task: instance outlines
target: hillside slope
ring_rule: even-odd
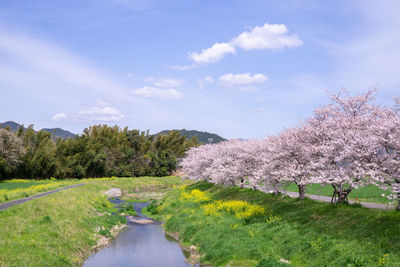
[[[45,131],[51,133],[55,139],[62,138],[60,139],[75,138],[76,136],[76,134],[74,134],[66,130],[64,130],[60,128],[43,128],[42,131]],[[8,127],[12,130],[10,131],[17,131],[20,127],[22,125],[13,121],[7,121],[3,123],[0,123],[0,128],[4,128]]]
[[[182,130],[173,129],[175,130],[165,130],[158,133],[155,135],[164,134],[169,134],[170,131],[176,131],[180,132],[181,135],[185,136],[189,139],[190,139],[195,136],[199,139],[200,142],[205,143],[217,143],[228,140],[216,134],[201,131],[181,129]],[[210,142],[209,140],[210,137]]]

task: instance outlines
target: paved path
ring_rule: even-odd
[[[360,202],[361,206],[368,208],[386,210],[394,209],[396,207],[392,206],[383,204]],[[306,198],[307,197],[314,200],[325,202],[331,202],[331,197],[327,196],[317,195],[306,194]],[[298,192],[294,192],[286,191],[285,194],[293,198],[295,198],[299,197],[299,193]],[[265,193],[270,193],[267,189],[257,186],[256,189],[261,191]],[[356,201],[349,200],[350,205],[356,203],[354,202]],[[251,188],[248,186],[244,186],[249,188]]]
[[[383,204],[372,203],[364,202],[359,202],[362,206],[367,208],[378,209],[387,210],[394,209],[394,206],[387,205]],[[307,197],[314,200],[325,202],[331,202],[331,197],[318,195],[314,195],[306,194],[306,198]],[[299,197],[299,194],[300,193],[287,191],[286,194],[291,197]],[[356,202],[351,200],[350,200],[348,201],[350,204],[354,204]]]
[[[0,211],[3,210],[4,210],[12,206],[20,204],[31,200],[34,199],[42,197],[61,191],[73,188],[78,187],[85,185],[85,183],[80,183],[82,184],[77,184],[61,188],[60,188],[50,191],[45,192],[28,197],[21,199],[11,201],[3,203],[0,204]]]

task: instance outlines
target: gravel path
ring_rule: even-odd
[[[45,192],[28,197],[21,199],[11,201],[3,203],[0,204],[0,211],[3,210],[4,210],[12,206],[16,205],[35,199],[49,195],[57,192],[62,191],[73,188],[78,187],[85,185],[85,183],[80,183],[82,184],[77,184],[61,188],[60,188],[50,191]]]
[[[382,204],[363,202],[359,202],[360,205],[364,207],[368,208],[386,210],[394,209],[395,207],[393,206]],[[327,196],[316,195],[306,194],[306,198],[307,197],[314,200],[325,202],[331,202],[331,197]],[[299,197],[299,193],[297,192],[293,192],[287,191],[284,193],[293,198],[295,198]],[[261,191],[265,193],[270,193],[263,188],[258,186],[256,189]],[[349,200],[350,205],[356,203],[354,202],[356,201]],[[244,186],[249,188],[251,188],[248,186]]]

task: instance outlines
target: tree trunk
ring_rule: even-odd
[[[347,197],[348,193],[345,191],[341,191],[343,192],[338,192],[338,197],[336,202],[337,204],[341,204],[348,203]]]
[[[396,210],[399,211],[400,211],[400,192],[398,192],[397,195],[397,205]],[[396,178],[395,180],[396,184],[400,184],[400,178]]]
[[[334,191],[332,198],[331,203],[340,204],[348,203],[348,194],[352,191],[353,187],[350,186],[349,188],[345,189],[344,190],[343,185],[340,185],[332,184]]]
[[[304,200],[305,196],[305,192],[306,186],[304,185],[299,185],[297,184],[299,192],[299,198],[300,200]]]
[[[400,211],[400,194],[399,192],[397,197],[398,203],[396,209],[398,211]]]
[[[240,188],[244,188],[244,180],[242,177],[241,180]]]

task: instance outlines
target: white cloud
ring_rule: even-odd
[[[148,98],[157,98],[167,100],[169,99],[174,100],[180,99],[182,97],[182,93],[174,89],[162,89],[154,87],[145,86],[137,89],[132,92],[133,95]]]
[[[63,120],[67,118],[67,114],[63,113],[58,113],[56,114],[52,117],[53,122],[54,121],[59,121]]]
[[[193,52],[189,53],[189,58],[199,64],[205,64],[217,62],[227,55],[228,54],[232,54],[236,53],[234,48],[231,44],[227,43],[215,43],[212,47],[207,49],[203,49],[200,53]]]
[[[176,65],[170,66],[168,67],[175,70],[184,71],[194,69],[198,67],[197,65],[193,64],[189,65]]]
[[[156,79],[152,77],[148,77],[147,79],[146,77],[146,82],[150,83],[156,87],[176,87],[181,85],[185,82],[182,80],[170,78],[162,78]]]
[[[198,79],[198,83],[201,90],[203,90],[204,89],[206,84],[210,84],[214,82],[214,79],[210,76],[205,76],[205,77]]]
[[[227,88],[237,89],[244,92],[249,92],[258,91],[257,85],[261,84],[267,81],[268,77],[262,74],[257,74],[251,75],[250,73],[236,74],[228,73],[230,74],[226,74],[219,77],[219,84],[222,86],[229,87]]]
[[[266,23],[262,26],[258,26],[254,27],[251,31],[247,31],[242,33],[231,41],[232,45],[239,47],[247,51],[257,49],[257,50],[270,49],[276,49],[291,48],[303,45],[303,41],[298,38],[296,34],[288,35],[288,28],[283,24],[270,24]]]
[[[200,53],[192,52],[188,54],[189,58],[198,64],[205,64],[218,62],[224,57],[229,54],[236,54],[236,47],[239,47],[246,51],[255,49],[259,50],[270,49],[277,50],[287,48],[294,48],[303,45],[303,41],[299,39],[296,34],[288,35],[289,29],[283,24],[270,24],[266,23],[262,26],[256,26],[250,31],[246,31],[231,39],[231,41],[227,43],[216,43],[211,47],[207,49],[203,49]]]
[[[98,107],[94,107],[88,110],[83,110],[78,112],[78,117],[80,120],[89,121],[102,121],[107,122],[116,121],[114,122],[121,121],[124,117],[124,115],[117,109],[113,107],[107,105],[107,106]]]
[[[212,77],[208,76],[207,76],[203,78],[204,82],[209,83],[213,83],[214,81],[214,79]]]

